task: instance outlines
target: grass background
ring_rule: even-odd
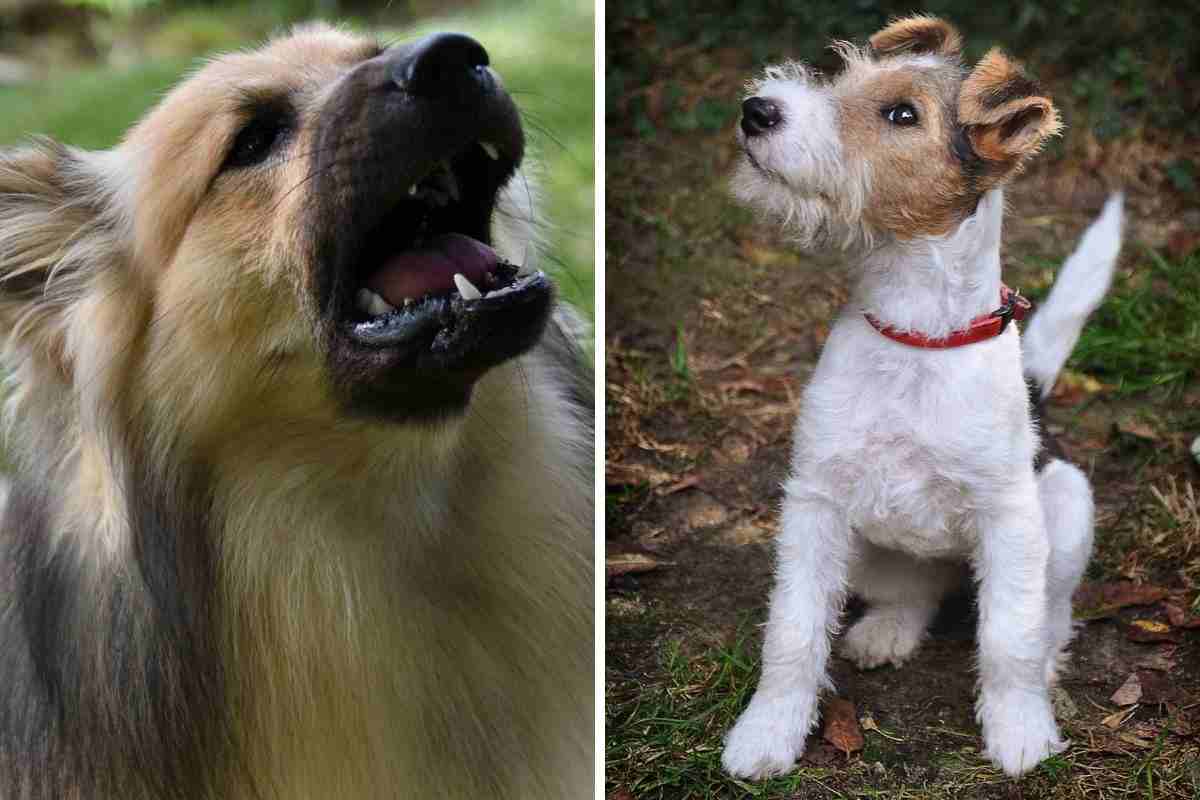
[[[391,21],[369,24],[365,16],[327,16],[359,29],[368,29],[387,40],[441,30],[463,31],[482,41],[522,111],[529,145],[525,168],[544,189],[544,234],[547,241],[546,259],[565,299],[594,317],[593,255],[594,251],[594,20],[591,0],[528,0],[524,2],[467,4],[442,15],[425,16],[411,25]],[[14,86],[0,86],[0,147],[17,144],[31,135],[46,135],[75,146],[92,149],[111,147],[130,126],[206,54],[253,45],[295,18],[295,10],[272,4],[216,5],[198,7],[182,6],[164,10],[116,11],[104,20],[112,43],[103,63],[53,65],[37,81]]]

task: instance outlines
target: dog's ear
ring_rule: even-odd
[[[1062,124],[1057,110],[1050,99],[1042,93],[1037,83],[1025,74],[1020,64],[994,48],[976,66],[961,86],[958,101],[958,120],[971,152],[964,155],[982,161],[982,174],[991,185],[996,185],[1022,168],[1027,160],[1041,150],[1049,138],[1061,132]]]
[[[90,266],[104,260],[110,235],[98,205],[101,195],[92,172],[83,165],[83,154],[48,140],[40,140],[28,147],[0,152],[0,338],[30,354],[61,360],[64,344],[66,317],[80,294]]]
[[[909,53],[933,53],[956,61],[961,56],[963,44],[961,34],[954,26],[939,18],[925,15],[916,15],[892,20],[888,26],[871,36],[869,42],[873,52],[881,57]]]

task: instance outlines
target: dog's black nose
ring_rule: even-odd
[[[743,115],[741,121],[741,127],[746,136],[751,137],[761,135],[782,122],[783,118],[778,106],[772,101],[757,96],[746,99],[742,105]]]
[[[436,96],[466,98],[490,91],[494,81],[488,68],[489,56],[483,46],[471,37],[456,33],[442,33],[433,35],[396,49],[391,72],[392,78],[399,87],[412,94],[427,97]]]

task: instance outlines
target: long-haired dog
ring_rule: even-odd
[[[551,282],[530,266],[530,210],[519,170],[525,146],[518,112],[480,43],[448,33],[393,47],[320,25],[304,27],[259,49],[216,59],[173,91],[110,152],[84,152],[47,141],[0,155],[0,320],[7,335],[9,453],[14,473],[0,532],[0,795],[4,800],[188,798],[557,798],[590,796],[593,764],[592,437],[590,369],[555,312]]]
[[[1040,452],[1035,412],[1075,343],[1087,316],[1106,292],[1120,245],[1121,201],[1114,197],[1085,237],[1021,339],[1012,321],[1028,304],[1001,284],[1002,187],[1061,125],[1052,103],[1014,61],[995,49],[970,70],[961,65],[961,35],[943,20],[916,17],[897,21],[871,37],[869,48],[838,44],[846,69],[826,82],[798,63],[768,69],[744,102],[740,140],[746,153],[735,179],[735,193],[745,202],[773,213],[802,248],[847,250],[855,285],[851,302],[834,325],[800,407],[777,547],[778,568],[765,635],[762,676],[755,695],[728,736],[723,763],[735,775],[760,777],[790,770],[816,720],[818,693],[829,686],[826,665],[846,591],[862,596],[869,610],[843,637],[844,654],[862,668],[903,663],[917,647],[944,596],[969,562],[978,585],[980,693],[977,708],[988,758],[1013,776],[1066,747],[1054,722],[1048,688],[1072,632],[1071,599],[1091,551],[1093,506],[1088,482],[1078,468]]]

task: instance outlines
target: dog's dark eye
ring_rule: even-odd
[[[899,104],[882,110],[884,117],[890,122],[896,125],[904,127],[916,125],[919,121],[917,113],[914,107],[908,104]]]
[[[260,163],[266,158],[288,130],[288,118],[284,115],[273,113],[256,117],[248,122],[238,134],[226,158],[223,170],[244,168]]]

